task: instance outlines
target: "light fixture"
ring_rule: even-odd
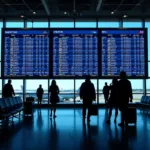
[[[129,16],[125,15],[122,17],[126,18]]]
[[[36,14],[35,10],[34,12],[33,10],[33,14]]]
[[[64,12],[64,14],[67,14],[67,12]]]
[[[22,18],[24,18],[24,15],[19,16]]]
[[[114,13],[112,10],[111,14],[113,15]]]

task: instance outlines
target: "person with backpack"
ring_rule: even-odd
[[[44,91],[41,84],[40,86],[39,84],[39,87],[36,92],[36,93],[38,100],[38,106],[40,104],[41,105],[43,95]]]

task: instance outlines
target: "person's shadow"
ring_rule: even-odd
[[[98,126],[91,126],[90,123],[87,123],[87,126],[84,120],[82,126],[83,124],[82,133],[81,148],[83,150],[88,150],[86,149],[90,150],[94,150],[96,147],[95,143],[96,145],[96,140],[94,139],[97,135],[98,133]]]
[[[58,135],[59,137],[56,124],[56,120],[54,119],[50,119],[50,139],[49,139],[51,143],[50,146],[51,144],[51,149],[56,150],[58,149]]]
[[[108,145],[110,150],[121,150],[119,149],[124,150],[130,150],[134,149],[131,147],[133,146],[128,143],[132,143],[133,136],[134,137],[136,137],[136,126],[131,126],[124,128],[123,127],[120,131],[120,137],[119,135],[118,128],[116,125],[114,131],[114,137],[113,135],[111,127],[109,125],[109,136]]]
[[[39,129],[41,129],[43,125],[43,122],[41,110],[40,108],[39,110],[37,110],[38,115],[37,118],[37,125]]]

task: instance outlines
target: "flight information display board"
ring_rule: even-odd
[[[98,30],[91,30],[93,29],[87,30],[72,30],[74,29],[68,30],[66,30],[62,29],[64,30],[53,30],[53,76],[57,76],[57,77],[61,76],[63,77],[67,76],[72,77],[76,76],[77,77],[81,77],[85,75],[98,76]]]
[[[50,31],[47,29],[35,29],[37,30],[29,29],[4,29],[3,32],[3,42],[4,44],[3,49],[4,65],[3,63],[4,71],[4,77],[44,77],[49,76],[49,37]]]
[[[101,64],[102,68],[101,69],[101,73],[102,77],[106,77],[119,76],[119,75],[121,71],[125,71],[129,77],[146,77],[146,50],[147,47],[145,46],[146,44],[146,30],[144,29],[101,29],[100,33],[101,43],[101,48],[102,52],[101,59]]]

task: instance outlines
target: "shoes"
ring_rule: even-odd
[[[118,126],[123,127],[124,127],[124,122],[123,124],[122,122],[118,124]]]
[[[110,120],[107,120],[106,123],[109,124],[110,124]]]

